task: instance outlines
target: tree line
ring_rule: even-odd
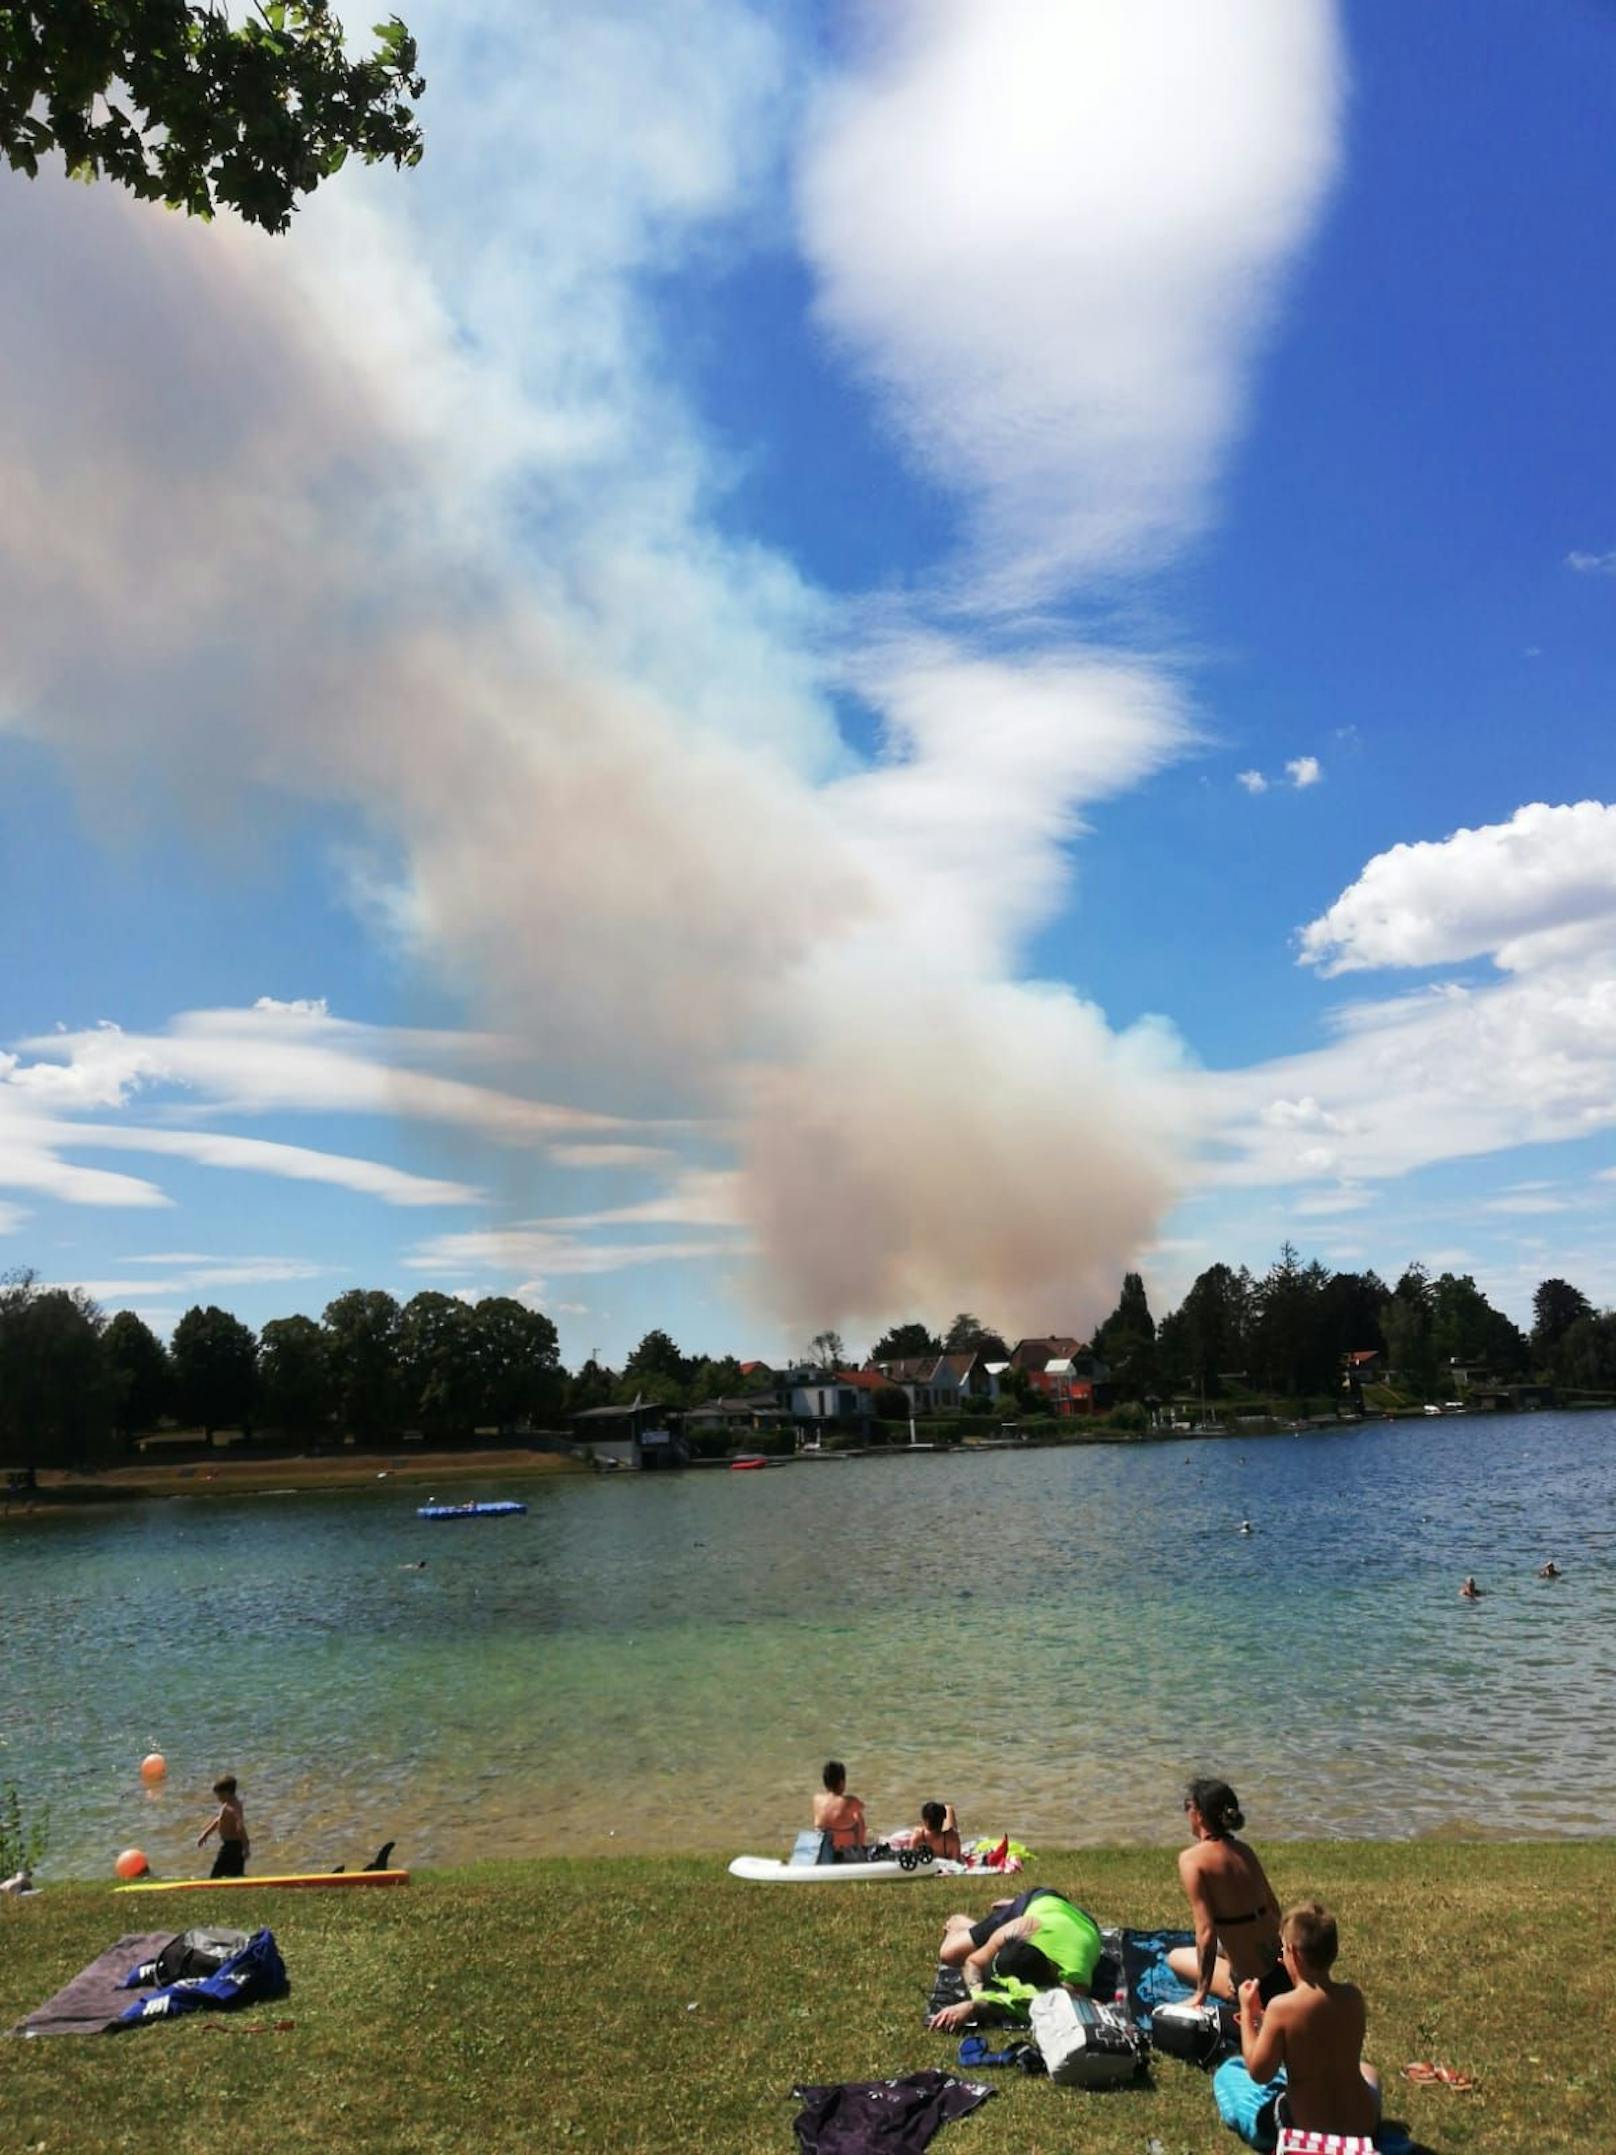
[[[271,1320],[258,1333],[217,1305],[188,1309],[167,1347],[134,1311],[107,1317],[81,1290],[42,1287],[31,1272],[0,1279],[0,1466],[84,1465],[166,1422],[202,1430],[273,1430],[311,1439],[335,1433],[379,1443],[407,1429],[450,1443],[480,1430],[556,1425],[580,1410],[641,1400],[672,1409],[773,1389],[773,1376],[726,1357],[687,1356],[664,1329],[648,1331],[617,1371],[591,1358],[572,1374],[562,1368],[555,1324],[510,1296],[474,1303],[427,1291],[402,1304],[383,1290],[353,1289],[333,1299],[318,1320],[302,1314]],[[1219,1263],[1201,1272],[1178,1307],[1156,1322],[1140,1275],[1126,1274],[1117,1305],[1088,1342],[1121,1402],[1250,1392],[1293,1399],[1338,1394],[1347,1355],[1374,1350],[1404,1391],[1429,1400],[1448,1396],[1455,1363],[1507,1382],[1536,1379],[1570,1392],[1616,1393],[1616,1312],[1600,1312],[1578,1288],[1557,1277],[1539,1283],[1528,1334],[1490,1304],[1471,1277],[1410,1265],[1390,1287],[1374,1272],[1333,1272],[1286,1244],[1264,1274]],[[915,1319],[891,1327],[865,1358],[879,1364],[961,1350],[1007,1362],[1007,1338],[964,1312],[940,1332]],[[830,1329],[807,1341],[802,1360],[831,1369],[851,1366],[844,1340]],[[1043,1404],[1024,1373],[1010,1372],[1001,1387],[1031,1411]],[[874,1401],[878,1412],[902,1416],[909,1403],[895,1387]]]
[[[125,1309],[109,1319],[79,1290],[44,1288],[25,1271],[0,1281],[0,1462],[12,1467],[90,1464],[115,1436],[127,1442],[167,1421],[205,1431],[271,1429],[308,1437],[339,1430],[363,1442],[414,1429],[439,1440],[461,1440],[480,1428],[507,1430],[555,1418],[565,1403],[556,1327],[547,1317],[508,1296],[473,1303],[426,1291],[401,1304],[385,1291],[354,1289],[333,1299],[318,1321],[303,1314],[272,1320],[259,1333],[219,1306],[193,1307],[182,1316],[167,1347],[138,1315]]]

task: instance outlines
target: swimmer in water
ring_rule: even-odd
[[[1482,1598],[1482,1590],[1477,1585],[1473,1576],[1467,1576],[1458,1591],[1460,1598],[1472,1601]]]
[[[1254,1529],[1252,1523],[1248,1518],[1239,1523],[1238,1533],[1243,1536],[1253,1535]]]
[[[1552,1559],[1539,1568],[1537,1576],[1542,1579],[1556,1579],[1562,1576],[1561,1570]]]

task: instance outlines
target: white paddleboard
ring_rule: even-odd
[[[761,1882],[816,1883],[849,1883],[912,1880],[939,1874],[937,1865],[919,1865],[906,1869],[896,1860],[845,1863],[795,1864],[780,1860],[741,1854],[728,1865],[729,1873],[737,1878]]]

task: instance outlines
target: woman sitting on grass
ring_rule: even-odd
[[[921,1806],[921,1824],[912,1831],[911,1846],[928,1848],[935,1859],[957,1861],[961,1858],[961,1840],[953,1805],[931,1801]]]
[[[1280,1935],[1277,1902],[1259,1859],[1248,1845],[1234,1836],[1245,1822],[1233,1789],[1221,1779],[1199,1778],[1190,1783],[1182,1806],[1195,1842],[1179,1856],[1179,1876],[1190,1903],[1196,1935],[1195,1946],[1174,1948],[1167,1957],[1173,1973],[1195,1986],[1189,2004],[1199,2007],[1210,1993],[1233,2000],[1241,1983],[1254,1978],[1263,1984],[1264,2001],[1290,1987],[1280,1960]]]

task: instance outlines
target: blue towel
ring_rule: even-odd
[[[290,1988],[284,1964],[271,1932],[265,1927],[254,1934],[245,1947],[211,1975],[173,1983],[131,2003],[113,2025],[119,2027],[210,2008],[227,2010],[283,1996]]]

